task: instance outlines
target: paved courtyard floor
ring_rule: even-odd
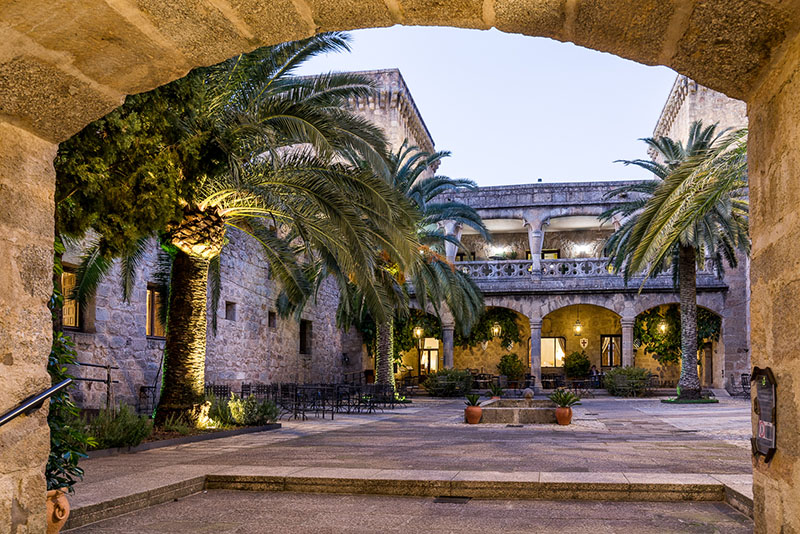
[[[82,461],[87,476],[78,484],[72,502],[74,507],[88,506],[135,491],[145,491],[196,476],[234,469],[239,473],[269,468],[383,469],[421,472],[425,470],[564,473],[623,473],[631,479],[631,474],[710,474],[726,476],[740,491],[750,492],[750,404],[745,400],[723,398],[718,405],[664,405],[657,399],[623,399],[600,397],[582,401],[570,426],[542,425],[511,427],[504,425],[464,425],[462,400],[415,399],[413,405],[377,414],[337,415],[335,420],[284,421],[281,429],[123,455]],[[678,510],[690,524],[693,514],[719,514],[714,503],[664,503],[663,514]],[[545,510],[557,508],[536,503],[503,504],[473,501],[468,507],[492,509],[507,506]],[[207,496],[186,499],[185,507],[209,498],[210,507],[224,507],[226,493],[210,492]],[[292,498],[306,499],[298,493],[269,497],[270,506],[288,506]],[[267,498],[263,495],[231,493],[231,503]],[[633,503],[615,503],[622,522],[626,513],[636,515]],[[592,503],[572,503],[576,512],[591,509]],[[419,503],[401,499],[403,509],[416,509]],[[674,530],[678,532],[706,532],[702,530]],[[370,501],[365,497],[352,497],[362,499],[365,507]]]
[[[69,531],[76,534],[168,533],[173,534],[262,533],[279,534],[388,533],[433,532],[439,533],[488,532],[554,534],[596,534],[630,532],[641,534],[701,533],[743,534],[752,532],[752,520],[722,503],[686,503],[588,502],[472,500],[462,504],[437,503],[431,498],[389,497],[285,493],[256,493],[219,490],[196,495]]]

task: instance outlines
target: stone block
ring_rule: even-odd
[[[465,28],[484,28],[488,27],[483,19],[483,0],[400,0],[400,6],[403,23],[413,25],[438,26],[449,26]]]
[[[530,2],[523,0],[496,0],[494,7],[496,20],[495,25],[500,31],[536,36],[556,38],[563,36],[563,27],[565,19],[565,14],[564,10],[565,0],[549,0],[537,2]]]

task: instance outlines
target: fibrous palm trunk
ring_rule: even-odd
[[[378,328],[378,338],[376,360],[376,380],[378,384],[387,384],[391,385],[393,390],[395,384],[392,366],[393,354],[393,321],[390,320],[380,324]]]
[[[174,259],[165,350],[164,371],[164,387],[156,414],[156,424],[161,424],[171,415],[194,421],[199,417],[204,397],[207,317],[207,287],[209,260],[199,257],[191,256],[179,251]]]
[[[202,414],[204,397],[207,321],[207,289],[210,260],[219,254],[224,243],[225,229],[224,222],[217,212],[212,209],[205,211],[195,207],[186,207],[182,222],[168,233],[170,241],[178,250],[173,263],[170,292],[164,363],[164,386],[156,413],[156,424],[162,424],[170,415],[181,417],[195,424]]]
[[[700,397],[701,389],[697,368],[697,313],[696,290],[696,253],[694,247],[680,246],[679,253],[679,283],[681,326],[681,374],[678,384],[680,399],[696,399]]]

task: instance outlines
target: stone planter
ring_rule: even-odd
[[[47,529],[45,534],[58,534],[68,519],[70,508],[68,500],[66,496],[66,492],[60,489],[48,491],[46,497]]]
[[[555,411],[556,418],[559,425],[568,425],[571,423],[572,415],[572,407],[557,407]]]
[[[557,422],[555,412],[556,407],[554,403],[548,400],[516,399],[500,399],[498,400],[490,400],[482,405],[483,410],[480,422],[498,424],[552,424]]]
[[[467,406],[465,410],[465,419],[468,424],[476,424],[480,422],[482,413],[482,408],[479,406]]]

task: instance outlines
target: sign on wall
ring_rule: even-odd
[[[751,375],[751,383],[755,388],[756,393],[753,399],[753,409],[758,417],[751,443],[753,455],[763,455],[765,463],[770,461],[776,449],[776,407],[777,403],[776,390],[776,381],[770,368],[761,369],[755,366]]]

